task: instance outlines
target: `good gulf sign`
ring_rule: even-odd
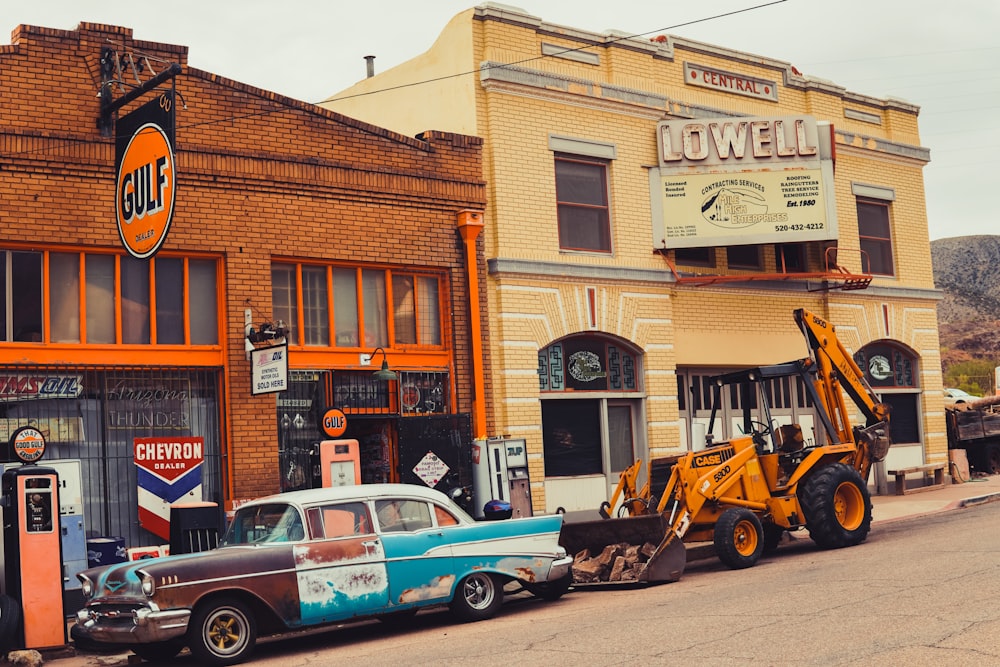
[[[119,234],[125,248],[132,256],[142,259],[150,257],[157,252],[167,237],[174,209],[176,184],[174,152],[174,91],[162,91],[157,97],[119,120],[116,135],[116,179],[115,183],[116,217]]]

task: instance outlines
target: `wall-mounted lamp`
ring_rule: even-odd
[[[377,353],[381,352],[383,357],[381,368],[373,373],[374,378],[381,381],[393,381],[397,379],[397,375],[394,371],[390,370],[388,365],[385,351],[380,347],[374,350],[368,357],[369,361],[374,358]]]

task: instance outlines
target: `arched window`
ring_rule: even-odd
[[[865,378],[880,396],[883,401],[891,406],[891,419],[890,424],[891,436],[894,443],[920,443],[920,415],[918,403],[920,389],[919,385],[918,360],[914,353],[901,345],[888,341],[876,341],[865,346],[854,355],[855,360],[864,372]]]
[[[636,391],[640,389],[635,355],[620,344],[598,336],[578,336],[565,339],[540,350],[538,354],[538,367],[540,391],[545,392],[580,391]]]

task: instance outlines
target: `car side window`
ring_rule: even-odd
[[[307,512],[307,516],[311,534],[314,539],[334,538],[368,534],[372,533],[372,525],[367,506],[362,502],[350,502],[310,508]]]
[[[457,518],[444,508],[434,504],[434,510],[438,526],[444,526],[457,525],[459,522]]]
[[[419,501],[406,499],[377,500],[375,506],[381,532],[406,532],[419,530],[432,527],[430,509],[427,503]]]

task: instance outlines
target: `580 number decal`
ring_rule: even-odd
[[[725,465],[714,474],[713,478],[715,482],[719,482],[731,473],[731,469],[729,465]]]

